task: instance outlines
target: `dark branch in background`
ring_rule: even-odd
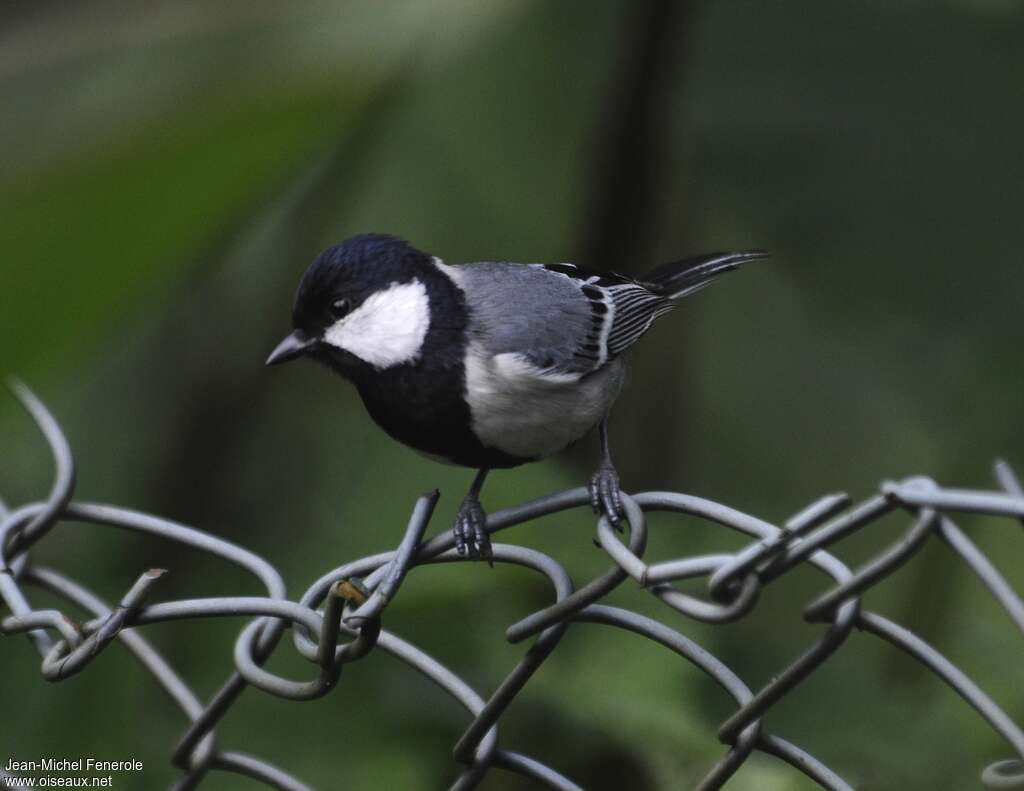
[[[652,0],[648,2],[622,2],[621,49],[617,57],[609,60],[605,98],[594,120],[595,135],[593,160],[589,170],[593,179],[588,192],[578,261],[588,266],[635,274],[650,267],[664,195],[664,176],[668,165],[670,107],[678,101],[679,63],[691,19],[693,3],[676,0]]]
[[[624,2],[620,4],[620,51],[609,60],[603,100],[594,117],[593,159],[588,171],[592,175],[586,198],[578,261],[589,267],[635,275],[654,266],[658,237],[664,220],[671,222],[670,240],[681,247],[671,255],[685,255],[687,217],[666,218],[663,209],[667,199],[673,151],[684,142],[669,136],[684,81],[684,62],[696,7],[690,0],[652,0],[648,2]],[[625,459],[645,458],[648,470],[685,470],[683,443],[687,422],[683,342],[674,348],[670,364],[638,372],[638,379],[649,381],[661,404],[671,404],[671,409],[618,410],[611,426]],[[644,437],[642,448],[635,444],[638,437]],[[648,477],[647,485],[663,483]],[[624,470],[625,482],[629,484],[630,471]]]

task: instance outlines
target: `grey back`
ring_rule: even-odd
[[[579,356],[581,346],[593,330],[594,318],[590,301],[582,292],[580,282],[562,273],[546,269],[540,265],[485,262],[458,266],[459,280],[466,294],[470,310],[470,336],[492,354],[519,353],[539,368],[570,373],[585,373],[593,369],[593,361]]]

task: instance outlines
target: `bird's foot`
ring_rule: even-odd
[[[621,500],[619,475],[611,463],[603,462],[591,478],[589,485],[591,504],[595,513],[604,513],[612,527],[619,531],[623,529],[621,524],[624,513]]]
[[[454,528],[455,547],[459,555],[477,559],[485,559],[491,562],[492,553],[490,540],[486,528],[486,514],[477,496],[469,495],[463,500],[456,517]]]

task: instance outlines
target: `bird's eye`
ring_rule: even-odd
[[[349,301],[346,299],[338,299],[331,303],[330,312],[335,319],[339,319],[345,316],[349,311]]]

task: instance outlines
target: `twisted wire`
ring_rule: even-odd
[[[1024,490],[1008,462],[995,463],[996,491],[944,488],[922,475],[882,485],[878,494],[856,505],[845,493],[825,495],[779,526],[711,500],[674,492],[623,493],[625,537],[600,516],[595,540],[611,562],[606,572],[577,587],[564,567],[550,556],[521,545],[493,543],[493,562],[520,566],[549,580],[553,602],[509,626],[505,635],[512,644],[530,641],[519,662],[487,697],[423,650],[382,626],[409,572],[428,564],[462,562],[450,530],[424,540],[438,496],[436,491],[418,498],[398,548],[345,563],[323,574],[296,599],[289,599],[282,577],[268,561],[241,547],[194,528],[137,511],[74,500],[75,466],[71,449],[56,419],[26,386],[15,381],[11,390],[38,426],[54,457],[55,477],[47,499],[9,509],[0,501],[0,597],[11,612],[0,621],[0,634],[25,634],[40,656],[42,677],[55,683],[87,670],[114,640],[121,641],[182,712],[189,723],[171,758],[181,772],[174,789],[197,789],[215,772],[235,772],[284,791],[312,791],[310,786],[261,758],[219,746],[215,730],[247,687],[296,702],[325,696],[341,683],[345,666],[385,651],[428,679],[464,707],[471,719],[452,750],[459,769],[450,789],[472,789],[494,770],[517,773],[549,789],[580,791],[580,786],[549,765],[501,746],[500,718],[567,634],[584,623],[622,630],[654,642],[703,672],[735,701],[736,708],[717,729],[725,752],[696,788],[721,789],[755,751],[774,756],[826,789],[847,791],[851,786],[816,757],[764,727],[763,717],[843,646],[855,629],[874,635],[911,657],[951,688],[1005,741],[1014,756],[982,768],[981,781],[988,788],[1024,788],[1024,730],[964,672],[910,629],[862,607],[861,595],[897,571],[931,539],[937,539],[976,575],[1019,631],[1024,635],[1024,601],[952,517],[974,513],[1024,522]],[[165,572],[148,569],[113,607],[63,572],[33,564],[27,552],[59,523],[82,523],[136,531],[208,552],[251,573],[267,595],[213,597],[148,603]],[[823,626],[818,638],[761,688],[753,691],[728,665],[680,631],[658,620],[600,601],[628,579],[666,606],[666,618],[718,624],[750,617],[765,586],[804,564],[820,571],[832,585],[803,608],[805,621]],[[234,672],[206,705],[135,626],[200,618],[245,618],[233,649]],[[647,514],[658,511],[697,517],[750,537],[739,551],[646,561]],[[904,511],[911,522],[902,537],[854,571],[827,548],[896,511]],[[590,505],[587,490],[579,487],[488,515],[487,529],[492,535],[546,515]],[[263,668],[290,625],[293,649],[312,665],[308,679],[288,679]],[[88,616],[83,622],[57,609],[33,609],[26,591],[43,588]],[[676,582],[706,577],[707,598],[679,591]]]

